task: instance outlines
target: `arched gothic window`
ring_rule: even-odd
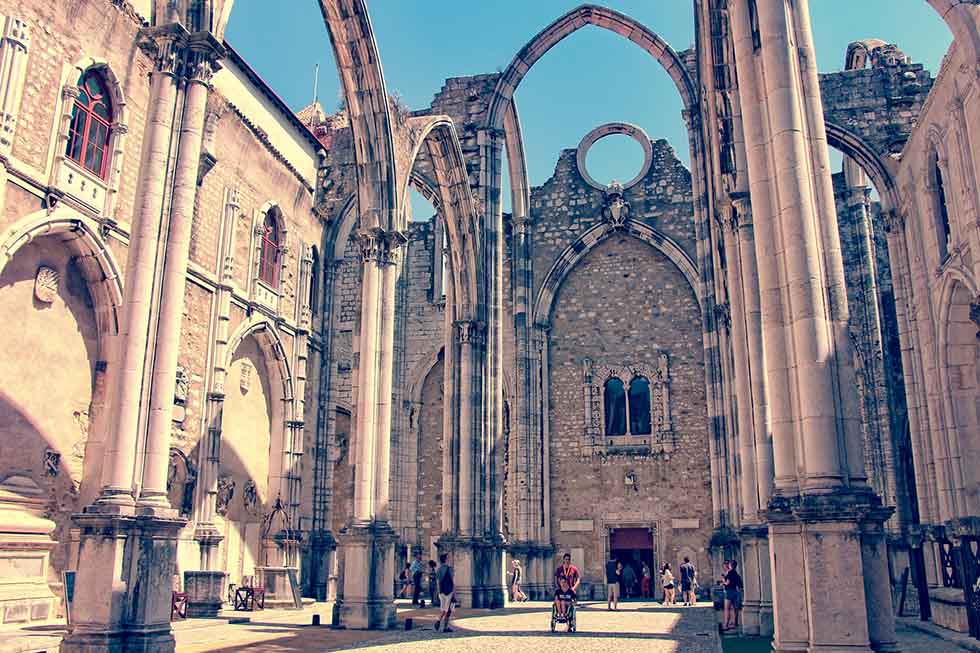
[[[629,387],[628,401],[630,421],[630,435],[651,435],[651,413],[650,384],[648,379],[642,376],[636,376],[631,381]]]
[[[90,69],[83,74],[78,83],[79,93],[73,108],[66,151],[66,156],[84,168],[104,179],[107,175],[108,167],[110,130],[113,119],[113,110],[109,93],[103,76],[96,70]]]
[[[310,308],[311,314],[315,315],[318,307],[320,268],[319,256],[317,247],[314,245],[311,249],[311,275],[309,291],[309,298],[308,303]]]
[[[941,262],[946,260],[949,255],[950,233],[950,224],[948,207],[942,171],[937,156],[933,168],[935,190],[936,212],[936,233],[939,251],[939,257]]]
[[[625,387],[623,381],[617,377],[611,377],[605,382],[604,392],[605,434],[609,436],[625,435],[627,431],[626,417],[627,411]]]
[[[275,210],[271,209],[266,212],[261,238],[259,269],[259,279],[274,288],[278,286],[279,276],[280,254],[280,230]]]

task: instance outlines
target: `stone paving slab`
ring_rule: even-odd
[[[577,653],[629,653],[633,652],[668,653],[718,653],[720,649],[714,612],[708,607],[664,607],[654,603],[634,603],[622,604],[619,611],[609,613],[604,602],[589,602],[582,605],[577,616],[577,633],[550,632],[550,602],[530,602],[507,609],[465,616],[453,621],[453,633],[436,633],[430,626],[386,635],[376,640],[345,646],[341,650],[367,653],[448,652],[526,650],[541,653],[573,650]]]

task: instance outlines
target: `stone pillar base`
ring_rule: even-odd
[[[255,570],[260,586],[265,588],[265,607],[283,609],[302,609],[302,602],[298,585],[298,569],[294,567],[262,567],[256,566]]]
[[[222,571],[184,571],[184,589],[187,596],[187,618],[212,618],[217,617],[223,606],[227,574]]]
[[[780,653],[871,653],[871,632],[882,632],[881,624],[872,623],[872,619],[893,619],[889,605],[885,614],[868,610],[868,602],[881,598],[868,596],[864,580],[866,547],[862,546],[863,534],[868,524],[881,522],[881,514],[891,512],[882,509],[879,498],[870,493],[839,493],[797,497],[774,496],[765,512],[769,523],[769,542],[773,584],[774,634],[773,651]]]
[[[396,617],[393,592],[394,584],[394,545],[397,539],[396,534],[387,522],[373,522],[365,524],[353,524],[340,533],[339,545],[342,550],[344,563],[342,596],[338,601],[338,613],[341,624],[351,629],[387,629],[396,627]]]
[[[172,582],[176,557],[177,533],[186,521],[159,515],[136,515],[121,508],[118,512],[104,513],[93,507],[91,512],[74,515],[74,521],[80,528],[80,553],[72,611],[73,624],[60,649],[64,653],[172,653],[176,648],[170,627]]]
[[[450,557],[449,563],[454,568],[455,596],[461,607],[470,608],[499,608],[504,606],[506,592],[503,576],[503,542],[492,538],[472,537],[444,534],[437,543],[440,554],[447,553]]]

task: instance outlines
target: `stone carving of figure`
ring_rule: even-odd
[[[609,186],[606,192],[606,196],[605,205],[602,211],[603,219],[610,225],[612,229],[623,229],[630,215],[630,204],[625,200],[623,195],[624,191],[623,187],[618,181],[613,181]]]
[[[227,515],[230,503],[235,493],[236,483],[229,475],[219,477],[217,486],[216,507],[216,513],[222,516]]]
[[[175,403],[182,405],[186,404],[189,392],[189,378],[186,371],[183,367],[178,366],[176,374],[175,391]]]
[[[246,511],[253,514],[255,513],[258,503],[258,494],[256,485],[253,479],[249,479],[245,484],[243,488],[243,504]]]
[[[669,363],[668,354],[665,352],[660,352],[658,362],[657,376],[659,381],[667,381],[669,378]]]

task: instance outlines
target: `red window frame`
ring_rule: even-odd
[[[73,108],[66,151],[66,156],[83,168],[105,180],[109,167],[109,145],[113,115],[111,102],[103,76],[91,70],[84,73],[78,83],[80,91]]]
[[[259,279],[274,288],[278,286],[279,274],[279,259],[280,251],[278,223],[271,211],[265,216],[263,232],[261,236],[260,246]]]

